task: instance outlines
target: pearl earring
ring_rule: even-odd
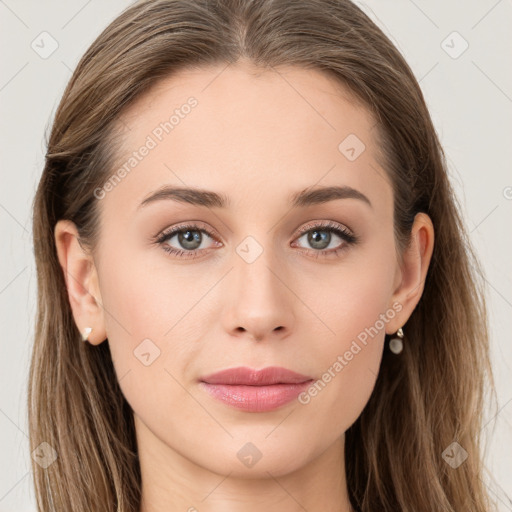
[[[90,327],[86,327],[83,332],[82,335],[82,341],[84,341],[84,342],[88,341],[88,337],[92,331],[92,328]]]
[[[398,354],[402,352],[403,348],[403,340],[404,334],[402,328],[399,328],[396,333],[396,334],[389,342],[389,347],[391,351],[395,354]]]

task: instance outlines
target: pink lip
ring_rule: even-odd
[[[261,412],[275,409],[295,399],[301,392],[307,388],[313,379],[309,377],[281,367],[274,366],[257,370],[245,367],[238,367],[217,372],[200,379],[200,385],[213,397],[231,406],[250,412]]]

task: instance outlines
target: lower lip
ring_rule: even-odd
[[[292,401],[303,391],[310,386],[312,379],[306,382],[295,384],[280,384],[256,386],[252,385],[238,385],[210,384],[205,382],[201,382],[202,387],[213,397],[226,404],[245,411],[252,412],[261,412],[270,411],[282,406]]]

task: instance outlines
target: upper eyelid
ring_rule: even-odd
[[[301,235],[307,232],[316,228],[320,228],[328,230],[332,230],[337,229],[341,231],[349,231],[352,235],[353,231],[349,227],[344,224],[329,220],[325,221],[311,221],[307,223],[302,227],[298,230],[298,234]]]
[[[204,232],[210,236],[210,231],[215,231],[209,228],[203,227],[201,222],[197,221],[190,221],[192,222],[187,222],[170,227],[163,230],[155,238],[160,238],[166,236],[170,236],[179,232],[187,229]]]
[[[191,221],[168,228],[164,229],[156,238],[160,238],[173,235],[183,230],[189,229],[203,232],[210,236],[210,231],[213,231],[213,234],[216,234],[216,231],[210,228],[204,227],[202,221]],[[332,229],[346,230],[353,234],[353,231],[346,225],[330,220],[320,220],[318,221],[311,221],[302,227],[297,231],[297,235],[302,235],[315,228]]]

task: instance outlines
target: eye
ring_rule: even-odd
[[[313,248],[313,251],[307,251],[314,253],[316,257],[320,256],[337,255],[342,250],[356,243],[358,239],[352,232],[345,227],[336,223],[329,221],[304,226],[299,232],[303,234],[297,239],[299,240],[304,238],[306,243]],[[335,247],[328,248],[333,242]],[[341,242],[336,243],[337,237]]]
[[[201,245],[209,238],[213,238],[210,232],[196,224],[190,224],[174,227],[165,231],[154,240],[167,252],[182,258],[192,258],[197,257],[199,252],[209,250]],[[174,239],[173,243],[179,247],[177,247],[169,243]]]
[[[308,224],[299,231],[301,235],[297,240],[304,238],[311,248],[301,252],[313,253],[314,257],[336,255],[341,251],[357,243],[358,239],[348,228],[330,221]],[[173,227],[163,232],[154,239],[156,243],[162,246],[163,250],[180,258],[197,258],[201,252],[208,252],[211,247],[204,247],[203,243],[209,238],[215,241],[213,245],[222,246],[221,242],[216,241],[212,233],[200,225],[194,223]],[[342,240],[329,249],[332,242],[336,242],[336,238]],[[296,247],[296,242],[291,246]],[[302,246],[297,246],[302,250]]]

